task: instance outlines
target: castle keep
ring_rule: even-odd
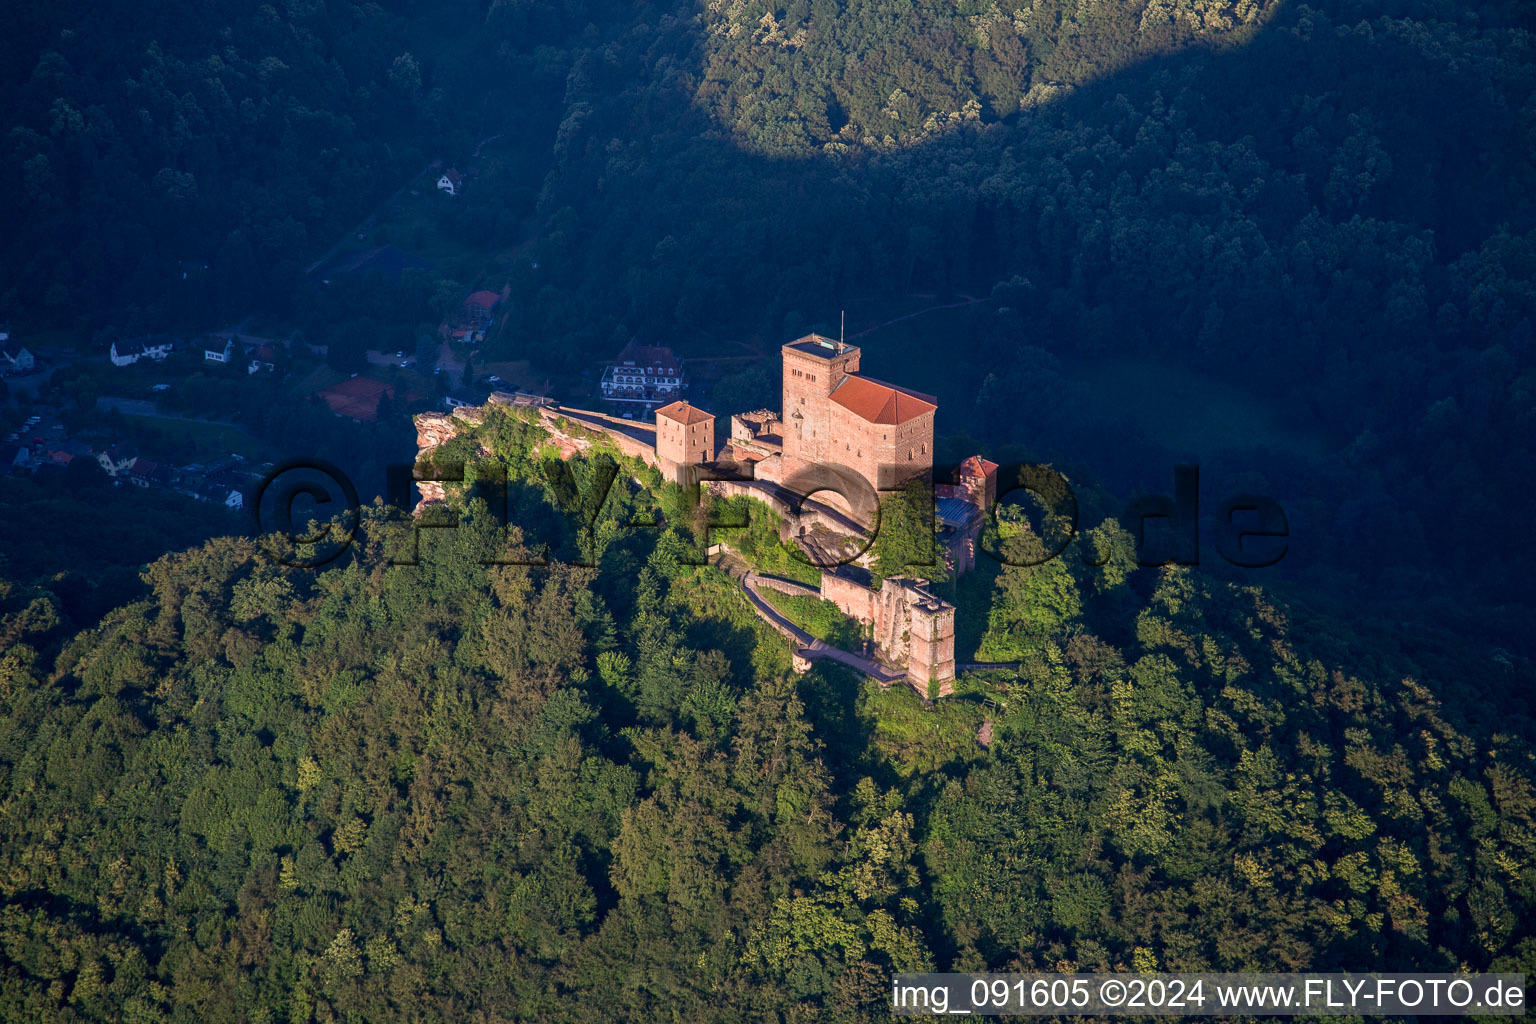
[[[894,490],[913,479],[928,479],[932,469],[933,430],[936,398],[859,375],[860,349],[813,333],[782,347],[782,421],[784,425],[782,455],[786,475],[810,465],[840,465],[854,470],[876,491]]]

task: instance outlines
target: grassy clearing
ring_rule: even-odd
[[[904,777],[940,770],[951,764],[963,764],[985,756],[985,751],[976,743],[976,735],[985,716],[984,710],[977,702],[940,700],[927,707],[908,686],[898,685],[882,690],[875,681],[864,682],[858,701],[858,716],[871,726],[874,746],[895,771]]]
[[[792,622],[816,638],[844,650],[857,651],[861,641],[861,631],[858,623],[846,615],[831,602],[807,595],[792,595],[763,586],[758,593]]]
[[[779,538],[781,518],[764,503],[743,497],[733,497],[720,502],[716,516],[719,521],[739,522],[745,520],[749,525],[745,528],[715,528],[713,532],[716,539],[732,548],[759,573],[775,575],[816,586],[821,583],[821,571]]]

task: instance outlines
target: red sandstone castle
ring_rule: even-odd
[[[932,473],[935,397],[859,374],[861,349],[814,333],[782,346],[782,403],[780,413],[764,410],[732,416],[730,445],[724,455],[739,463],[753,464],[756,479],[780,482],[811,467],[849,471],[877,492],[897,489],[912,479],[928,479]]]
[[[701,465],[723,461],[752,466],[754,480],[710,480],[711,491],[756,498],[784,516],[799,520],[803,544],[806,521],[818,521],[835,530],[857,532],[852,521],[871,521],[832,492],[817,493],[821,511],[801,506],[792,510],[778,485],[810,470],[830,471],[847,482],[842,493],[892,491],[915,479],[932,477],[935,397],[860,375],[860,349],[814,333],[782,346],[782,411],[763,410],[731,416],[730,440],[717,452],[713,414],[679,400],[656,409],[654,427],[522,396],[492,394],[492,404],[532,405],[564,458],[589,449],[592,435],[606,437],[620,452],[656,465],[666,479],[687,484]],[[923,581],[899,576],[886,578],[878,591],[855,565],[823,572],[819,594],[870,629],[870,643],[881,663],[903,666],[909,683],[925,696],[951,693],[956,671],[954,652],[954,607],[936,596]],[[939,518],[955,529],[951,547],[957,572],[970,567],[983,510],[995,496],[995,465],[975,457],[963,464],[958,485],[940,487]],[[479,422],[480,409],[459,408],[449,417],[430,412],[416,417],[422,456],[455,434],[457,420]],[[419,481],[424,503],[444,499],[443,485]]]

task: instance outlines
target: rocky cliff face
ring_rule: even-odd
[[[437,412],[424,412],[416,415],[413,419],[417,434],[418,461],[425,457],[429,452],[457,435],[458,425],[450,415]]]
[[[457,436],[461,422],[469,418],[455,415],[463,410],[455,409],[453,415],[436,412],[418,413],[413,419],[417,434],[417,463],[427,460],[435,449]],[[447,500],[443,483],[418,479],[415,485],[423,497],[412,512],[419,515],[424,505]]]

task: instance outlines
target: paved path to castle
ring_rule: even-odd
[[[733,555],[727,555],[717,564],[739,582],[757,614],[798,647],[800,656],[811,660],[824,658],[836,661],[874,678],[884,686],[906,679],[906,673],[892,670],[871,659],[832,646],[808,634],[785,617],[758,593],[759,587],[766,586],[786,592],[796,592],[819,597],[819,588],[777,577],[764,577],[753,571]]]

